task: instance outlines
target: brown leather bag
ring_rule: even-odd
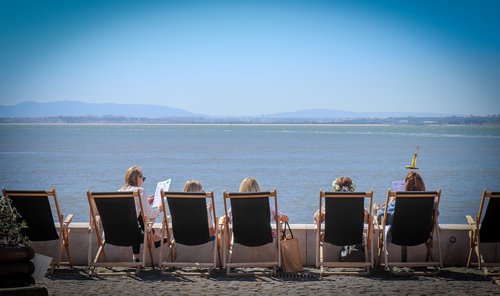
[[[282,232],[281,242],[281,249],[282,267],[283,271],[292,273],[301,272],[303,268],[300,252],[299,241],[293,237],[293,234],[288,223],[289,222],[285,222],[284,228]],[[286,234],[287,226],[289,231],[289,235]]]

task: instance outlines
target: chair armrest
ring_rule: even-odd
[[[475,221],[470,215],[466,215],[466,219],[470,227],[475,230],[477,229],[477,226]]]
[[[72,214],[70,214],[64,219],[63,224],[63,225],[68,226],[72,221],[74,215]]]

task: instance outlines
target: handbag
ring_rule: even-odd
[[[286,221],[282,232],[281,243],[280,245],[282,262],[282,267],[283,271],[288,272],[299,272],[303,270],[302,260],[301,259],[300,252],[299,241],[293,237],[293,234],[289,225]],[[288,227],[289,235],[285,234]]]

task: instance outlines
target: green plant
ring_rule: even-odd
[[[13,246],[22,245],[26,246],[30,246],[31,242],[26,236],[21,233],[21,229],[27,228],[26,222],[20,219],[21,217],[17,210],[9,205],[6,198],[0,198],[0,245]]]

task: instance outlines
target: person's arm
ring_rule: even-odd
[[[279,222],[283,223],[284,222],[288,222],[289,220],[288,216],[282,212],[280,211],[278,211]],[[273,217],[272,221],[273,219],[274,221],[274,215],[276,215],[276,211],[274,207],[270,205],[271,214]]]
[[[376,213],[376,219],[378,223],[378,224],[382,224],[382,219],[384,215],[384,210],[385,206],[383,205],[380,207],[379,207]]]
[[[147,197],[145,192],[143,188],[139,188],[139,191],[141,195],[141,201],[144,212],[144,213],[148,219],[154,219],[159,215],[160,211],[160,209],[154,209],[150,206],[149,201],[149,197]]]
[[[207,217],[208,221],[209,231],[210,236],[213,236],[215,233],[215,228],[212,217],[212,204],[210,201],[207,205]]]
[[[321,210],[321,214],[319,210],[316,211],[313,218],[314,220],[315,225],[318,221],[318,218],[320,223],[322,223],[324,220],[324,216],[325,210],[324,206],[322,206]]]

